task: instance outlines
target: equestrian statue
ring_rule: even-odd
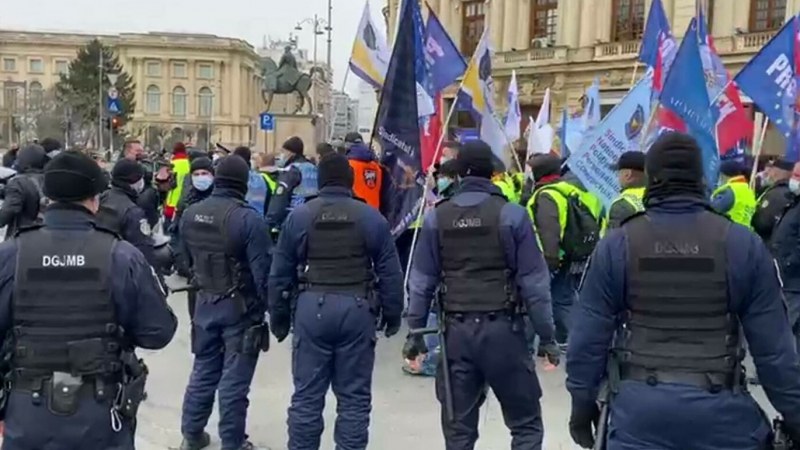
[[[287,45],[278,65],[270,58],[264,58],[262,74],[264,81],[262,96],[266,104],[266,110],[269,112],[274,94],[288,94],[297,93],[298,102],[294,114],[300,114],[307,102],[309,106],[307,114],[315,114],[314,105],[309,93],[313,83],[313,75],[318,74],[325,82],[325,74],[321,67],[312,67],[309,73],[301,73],[297,66],[297,62],[291,51],[292,47]]]

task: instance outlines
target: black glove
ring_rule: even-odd
[[[270,327],[273,334],[279,343],[286,339],[289,333],[291,326],[291,320],[289,314],[281,313],[271,313],[270,316]]]
[[[596,429],[600,414],[598,406],[594,401],[589,404],[579,404],[573,403],[569,424],[570,435],[575,443],[581,447],[589,449],[593,447],[595,442],[593,429],[593,425]]]
[[[791,425],[784,421],[782,425],[783,430],[790,440],[792,444],[792,449],[800,449],[800,429],[796,427]]]
[[[420,335],[409,335],[405,344],[402,351],[403,357],[408,360],[412,360],[416,359],[419,354],[427,353],[428,349],[424,341],[424,338]]]
[[[553,342],[546,344],[540,344],[540,349],[545,355],[548,360],[552,365],[557,366],[560,364],[560,358],[561,352],[558,346],[555,342]]]
[[[382,316],[379,324],[378,331],[385,331],[385,337],[389,338],[398,333],[401,326],[402,319],[399,317],[395,318],[391,317]]]

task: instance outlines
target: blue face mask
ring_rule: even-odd
[[[440,195],[443,193],[453,184],[453,180],[449,178],[445,177],[441,177],[437,179],[437,190]]]
[[[287,161],[287,157],[283,154],[279,154],[276,158],[276,163],[277,167],[282,168],[286,167]]]
[[[192,183],[193,187],[199,191],[206,191],[212,186],[213,182],[213,176],[209,175],[200,175],[194,176],[193,174],[192,179]]]

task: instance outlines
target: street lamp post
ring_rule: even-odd
[[[332,50],[332,29],[331,25],[332,15],[332,7],[331,0],[328,0],[328,16],[327,20],[321,18],[315,14],[313,18],[307,18],[297,23],[295,27],[295,31],[302,31],[303,24],[311,24],[313,27],[314,38],[313,47],[313,60],[315,67],[317,63],[317,51],[318,47],[317,42],[318,37],[327,33],[326,65],[329,69],[324,72],[328,73],[330,71]],[[319,117],[323,117],[327,114],[320,114],[317,107],[319,103],[318,86],[316,82],[312,79],[313,95],[313,109]]]

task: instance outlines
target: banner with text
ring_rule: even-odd
[[[622,100],[601,122],[593,131],[589,139],[585,139],[577,149],[571,149],[571,154],[567,162],[571,170],[581,181],[587,189],[598,197],[607,208],[619,194],[620,188],[616,173],[612,168],[622,153],[629,151],[640,151],[641,136],[649,115],[651,106],[652,77],[645,77],[634,86]]]

